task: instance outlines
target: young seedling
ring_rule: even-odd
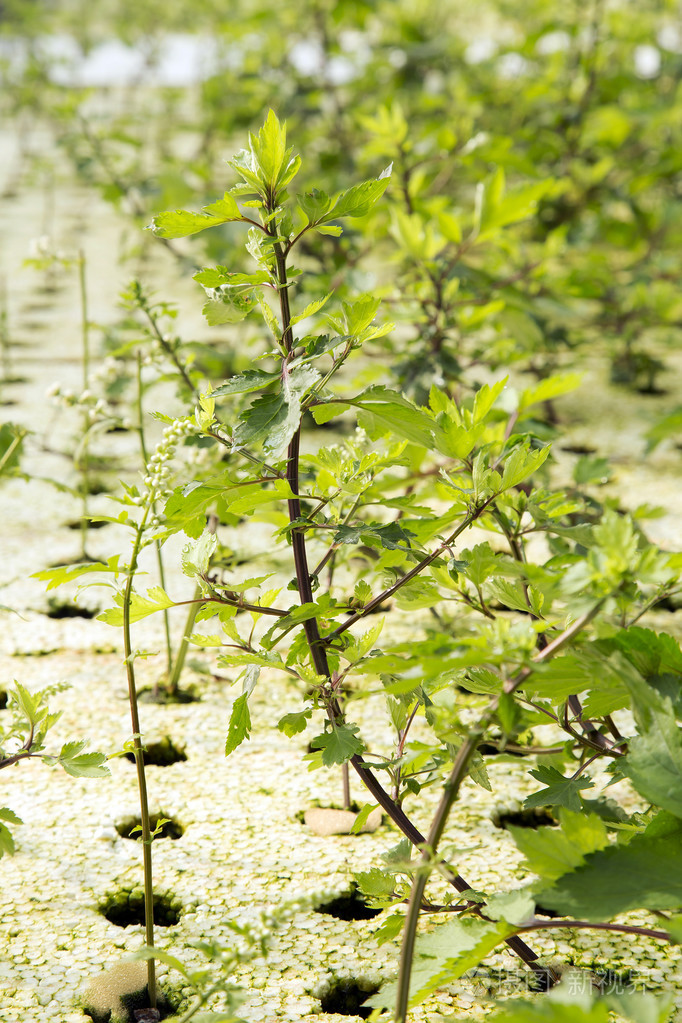
[[[77,777],[103,777],[109,775],[105,754],[95,751],[83,752],[87,741],[75,740],[65,742],[58,753],[45,752],[45,739],[60,717],[61,712],[51,712],[47,701],[52,694],[65,688],[62,684],[31,692],[16,681],[8,692],[8,709],[14,714],[10,726],[0,732],[0,769],[7,768],[29,759],[39,759],[50,766],[60,766],[70,775]],[[5,807],[0,809],[0,858],[4,854],[13,854],[15,849],[13,838],[7,824],[19,825],[23,822],[11,809]]]

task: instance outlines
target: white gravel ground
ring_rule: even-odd
[[[340,786],[336,774],[307,771],[301,757],[309,736],[287,740],[273,729],[291,696],[290,683],[274,677],[261,683],[255,694],[253,737],[226,761],[223,751],[233,692],[225,683],[200,680],[202,702],[181,706],[142,706],[143,729],[148,740],[167,735],[186,750],[187,762],[148,769],[151,808],[177,820],[185,830],[179,841],[161,840],[154,845],[156,888],[177,898],[183,906],[178,925],[158,930],[158,945],[196,966],[202,961],[187,943],[211,938],[230,943],[229,921],[256,921],[261,911],[317,890],[320,901],[348,890],[350,871],[368,868],[400,837],[387,824],[370,836],[320,838],[310,834],[297,817],[308,805],[338,803]],[[135,774],[132,764],[116,759],[108,780],[80,780],[34,762],[3,772],[1,805],[11,806],[26,822],[16,830],[17,853],[0,861],[0,1023],[79,1023],[85,1018],[77,1003],[90,977],[141,947],[141,927],[117,928],[97,911],[107,893],[141,884],[141,846],[118,836],[114,825],[137,812]],[[119,749],[130,733],[118,632],[97,621],[48,619],[44,585],[26,576],[76,553],[79,536],[62,525],[79,512],[76,501],[36,482],[10,481],[0,491],[3,534],[2,604],[14,606],[23,616],[4,615],[0,646],[0,685],[14,678],[34,688],[66,679],[72,687],[51,702],[64,712],[51,743],[82,736],[107,753]],[[10,326],[18,342],[16,366],[28,383],[13,386],[5,416],[32,427],[54,449],[70,444],[68,423],[55,419],[43,395],[51,381],[78,387],[78,311],[75,280],[67,275],[53,303],[35,297],[35,273],[19,267],[32,236],[42,233],[35,186],[0,201],[9,253],[4,270],[10,285]],[[247,993],[242,1015],[250,1021],[318,1021],[340,1019],[320,1012],[319,994],[333,977],[354,977],[377,983],[396,970],[398,949],[393,943],[378,947],[373,935],[381,920],[345,922],[304,909],[274,936],[269,958],[243,966],[238,978]],[[512,840],[489,820],[497,802],[507,806],[527,793],[504,763],[490,765],[495,797],[468,783],[455,813],[446,839],[463,850],[457,864],[476,889],[520,886],[525,875]],[[96,195],[67,180],[59,181],[55,230],[63,247],[86,247],[93,320],[112,320],[116,294],[130,274],[115,263],[122,225]],[[676,955],[652,941],[552,933],[532,942],[555,962],[604,963],[617,972],[632,968],[639,982],[654,990],[676,987]],[[682,545],[673,476],[679,455],[664,447],[642,471],[627,430],[612,445],[624,501],[629,507],[645,500],[665,505],[668,513],[652,525],[652,535],[668,546]],[[414,1020],[483,1019],[489,1010],[481,977],[462,980],[414,1014]],[[127,549],[127,535],[116,526],[95,533],[90,547],[95,554]],[[501,951],[487,965],[510,973],[502,993],[520,993],[525,985],[513,957]],[[66,474],[67,460],[35,449],[27,467],[46,475]],[[161,623],[151,619],[136,628],[135,645],[161,650]],[[190,324],[198,307],[191,284],[171,280],[164,293],[187,299]],[[137,663],[141,684],[152,682],[162,671],[161,655]],[[378,749],[386,731],[367,711],[367,734]],[[160,256],[152,258],[151,271],[158,276],[176,273]],[[426,827],[432,796],[415,810],[416,823]],[[611,395],[613,434],[618,434],[619,396]],[[13,141],[6,131],[0,150],[11,157]],[[96,606],[102,595],[86,590],[82,600]],[[657,624],[670,629],[673,616],[667,615]],[[169,588],[182,585],[175,570]]]

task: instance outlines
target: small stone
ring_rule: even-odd
[[[117,964],[92,979],[84,997],[84,1008],[90,1011],[95,1021],[109,1019],[114,1023],[124,1023],[127,1014],[122,1000],[134,995],[141,995],[146,990],[147,980],[147,964],[141,961],[131,961]]]
[[[350,811],[325,808],[313,808],[306,811],[304,815],[304,821],[313,833],[319,836],[326,837],[337,834],[349,834],[358,815]],[[370,833],[376,831],[381,824],[382,812],[380,808],[376,808],[369,815],[359,833]]]

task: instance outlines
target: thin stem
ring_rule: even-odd
[[[83,391],[89,389],[90,371],[90,359],[88,305],[86,281],[86,261],[84,251],[79,249],[77,258],[80,302],[83,385]],[[84,412],[84,433],[81,445],[81,493],[82,503],[81,526],[81,555],[83,560],[87,560],[87,530],[89,515],[88,505],[89,485],[89,462],[88,423],[87,414]]]
[[[151,507],[149,504],[137,529],[123,598],[123,631],[125,660],[133,737],[133,749],[135,757],[140,805],[143,857],[145,922],[145,940],[149,948],[154,948],[154,920],[152,858],[152,841],[144,760],[144,751],[142,746],[131,636],[130,612],[133,582],[142,541],[142,536]],[[150,957],[147,961],[147,983],[151,1008],[156,1008],[156,991],[155,960]]]
[[[137,368],[136,379],[137,383],[136,408],[138,424],[137,428],[143,464],[143,469],[146,469],[149,459],[145,436],[143,410],[143,401],[144,391],[142,379],[142,360],[141,351],[137,350]],[[168,678],[171,672],[173,660],[170,627],[170,620],[168,608],[163,608],[163,617],[166,653],[166,673]],[[160,585],[165,592],[165,573],[161,545],[158,539],[154,542]],[[158,692],[158,686],[155,686],[155,693]]]
[[[628,933],[672,942],[676,940],[667,932],[641,926],[610,923],[593,922],[584,920],[535,920],[516,929],[520,932],[528,932],[546,929],[558,928],[575,929],[590,929]]]
[[[198,583],[195,588],[194,597],[189,609],[182,638],[167,683],[167,692],[171,695],[177,694],[179,686],[179,680],[181,675],[199,607],[201,606],[202,588]],[[218,523],[217,515],[210,514],[208,524],[208,530],[209,534],[215,534]]]
[[[157,320],[149,306],[146,298],[140,287],[136,294],[138,306],[147,318],[153,335],[159,345],[174,365],[193,398],[197,396],[197,391],[185,365],[181,361],[176,352],[167,341],[158,325]]]
[[[40,754],[35,754],[24,748],[22,751],[0,761],[0,769],[11,766],[24,759],[38,757],[40,757]]]
[[[342,764],[342,777],[343,799],[343,809],[350,810],[351,806],[350,778],[349,773],[349,767],[347,762]]]

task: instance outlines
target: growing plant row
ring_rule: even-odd
[[[531,944],[535,931],[595,929],[675,943],[681,936],[680,846],[682,809],[681,652],[676,638],[647,627],[648,610],[679,599],[682,555],[660,550],[646,537],[646,505],[629,514],[590,488],[605,472],[601,459],[582,459],[570,487],[553,486],[551,446],[563,429],[552,402],[578,385],[582,350],[596,338],[612,350],[614,372],[651,391],[661,348],[677,334],[674,91],[663,70],[647,78],[632,39],[614,13],[598,10],[587,42],[574,24],[546,21],[523,45],[547,78],[514,92],[509,135],[488,129],[486,98],[500,88],[500,74],[447,73],[427,101],[406,72],[372,117],[359,102],[301,124],[301,160],[273,110],[229,163],[232,180],[215,187],[215,167],[201,167],[214,193],[152,218],[149,233],[188,263],[197,250],[178,240],[199,234],[209,264],[194,272],[207,322],[221,340],[205,351],[170,332],[174,309],[135,280],[125,295],[134,335],[113,353],[128,377],[96,394],[62,395],[82,412],[81,484],[84,524],[89,519],[88,446],[103,425],[131,423],[139,436],[139,476],[121,481],[120,512],[104,518],[130,528],[131,553],[40,572],[50,587],[75,580],[114,583],[114,605],[99,617],[122,632],[141,805],[150,1008],[156,1005],[155,958],[183,967],[153,947],[153,829],[147,805],[143,717],[137,702],[135,621],[185,604],[188,617],[179,649],[168,640],[168,671],[160,688],[176,693],[189,644],[212,650],[238,686],[226,735],[226,756],[250,738],[252,693],[274,670],[297,680],[299,696],[282,713],[278,729],[288,737],[313,729],[307,766],[353,772],[367,792],[357,827],[379,806],[405,840],[385,865],[356,874],[369,904],[387,911],[380,935],[402,942],[396,978],[366,1003],[402,1023],[416,1006],[506,944],[547,990],[555,988],[561,966],[538,957]],[[514,892],[483,892],[439,851],[464,779],[491,789],[481,747],[517,754],[519,776],[540,784],[524,806],[549,808],[559,825],[512,833],[535,879]],[[500,1023],[532,1018],[574,1019],[669,1019],[672,1000],[650,994],[565,995],[560,986],[544,997],[500,1007]],[[47,758],[44,743],[52,719],[41,698],[17,687],[19,752],[7,753],[2,765],[37,754],[76,773],[102,773],[103,757],[73,743]],[[252,519],[269,525],[269,542],[244,579],[221,545],[220,530]],[[368,700],[391,722],[395,740],[387,750],[368,747],[355,713]],[[164,544],[183,535],[182,567],[193,594],[175,600],[164,586]],[[150,354],[160,376],[175,380],[180,412],[152,407],[142,361]],[[446,921],[420,931],[434,877],[450,884]],[[91,149],[89,169],[111,174],[102,141],[84,124],[68,144]],[[627,779],[641,801],[635,814],[603,794],[602,771],[615,781]],[[141,551],[155,547],[160,581],[144,591],[137,577]],[[604,67],[605,56],[626,37],[634,63],[629,74]],[[181,1018],[192,1019],[227,979],[197,980],[197,1000]],[[3,470],[16,473],[20,435],[5,428]],[[649,433],[650,448],[678,428],[675,410]],[[417,829],[413,813],[437,792],[429,832]],[[139,197],[138,218],[146,213],[131,165],[117,198]],[[362,26],[378,51],[388,45],[367,9]],[[348,156],[377,169],[355,184]],[[321,141],[349,136],[350,146],[327,155]],[[149,440],[148,412],[165,426],[158,444]],[[460,92],[462,113],[444,119],[442,107]],[[550,723],[553,744],[539,745],[533,731]],[[198,167],[183,167],[184,197]],[[550,30],[568,41],[549,53]],[[394,16],[385,31],[410,33]],[[548,102],[564,86],[563,105]]]

